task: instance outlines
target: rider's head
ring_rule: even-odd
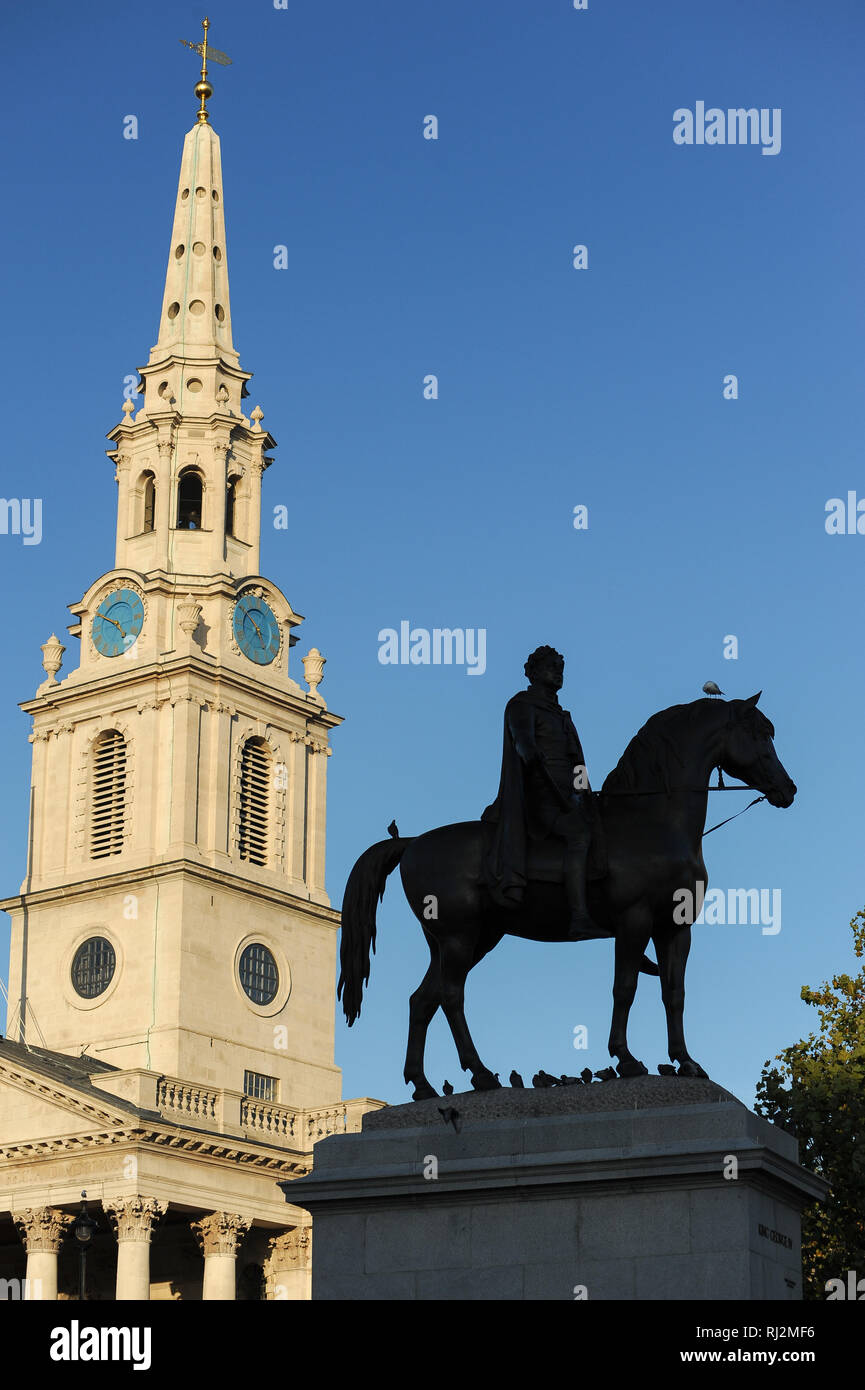
[[[539,682],[553,684],[555,688],[560,688],[563,680],[564,657],[550,646],[540,646],[528,657],[524,668],[526,676],[531,683]]]

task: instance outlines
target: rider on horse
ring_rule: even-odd
[[[564,658],[550,646],[542,646],[530,655],[524,667],[530,688],[515,695],[505,708],[501,780],[496,801],[484,811],[481,820],[494,828],[486,847],[484,868],[488,891],[498,906],[514,908],[521,903],[526,882],[528,842],[557,837],[566,842],[565,885],[570,912],[569,939],[580,940],[611,936],[612,932],[598,926],[588,914],[586,889],[587,861],[596,819],[581,744],[569,712],[561,708],[557,696],[563,682]]]

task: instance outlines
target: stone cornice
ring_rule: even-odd
[[[239,367],[236,353],[232,352],[232,356],[228,356],[219,348],[215,351],[197,351],[198,345],[188,344],[185,353],[179,353],[173,348],[166,350],[162,357],[152,355],[159,349],[157,344],[151,351],[151,356],[148,362],[137,368],[139,375],[152,374],[165,370],[173,365],[203,365],[208,364],[219,366],[238,380],[247,381],[252,379],[253,374]],[[179,419],[186,418],[178,412]]]
[[[185,875],[232,889],[247,899],[255,897],[296,911],[335,927],[340,924],[340,914],[336,910],[294,895],[288,891],[268,886],[221,869],[189,860],[179,859],[129,869],[113,874],[105,874],[76,883],[19,894],[0,901],[0,911],[47,903],[60,899],[64,901],[91,894],[101,889],[117,890],[126,884],[140,884],[145,881]]]
[[[190,587],[197,595],[207,597],[222,596],[233,600],[240,589],[251,583],[263,583],[273,589],[279,596],[296,621],[293,625],[298,625],[304,621],[304,615],[297,613],[276,582],[262,575],[253,574],[237,577],[226,571],[211,575],[169,571],[159,568],[143,573],[128,566],[118,566],[99,576],[88,588],[81,599],[67,605],[74,615],[81,616],[92,606],[93,596],[102,588],[125,576],[129,576],[139,583],[146,594],[159,593],[169,597],[183,596]]]
[[[702,1187],[717,1189],[727,1186],[723,1177],[725,1163],[732,1154],[737,1158],[738,1185],[755,1188],[774,1200],[780,1195],[800,1210],[812,1200],[825,1200],[827,1185],[823,1180],[763,1144],[734,1136],[720,1145],[716,1140],[684,1140],[680,1151],[651,1142],[629,1151],[581,1150],[534,1151],[524,1156],[504,1147],[501,1154],[446,1160],[437,1183],[431,1184],[422,1177],[422,1164],[411,1151],[412,1143],[421,1154],[420,1130],[403,1130],[400,1142],[408,1161],[378,1162],[361,1148],[367,1135],[340,1137],[342,1168],[319,1167],[289,1195],[286,1185],[281,1184],[287,1200],[310,1212],[314,1221],[319,1214],[392,1210],[403,1201],[414,1205],[471,1204],[482,1194],[519,1191],[521,1202],[548,1199],[552,1193],[577,1197],[633,1191],[661,1192]]]
[[[224,430],[228,433],[237,434],[255,444],[261,443],[264,448],[277,448],[277,442],[270,432],[253,430],[247,418],[217,409],[193,413],[188,410],[182,413],[174,409],[154,409],[129,423],[120,423],[104,436],[119,447],[131,443],[136,444],[159,429],[169,427],[178,442],[183,442],[183,427],[191,424],[198,427]],[[170,354],[166,359],[139,369],[142,377],[157,375],[173,366],[196,367],[209,366],[217,368],[232,380],[244,382],[250,380],[252,375],[215,355],[185,356]],[[111,459],[119,450],[115,449],[104,451]],[[146,404],[139,409],[146,413]]]
[[[287,1177],[307,1175],[312,1169],[312,1156],[280,1152],[230,1137],[199,1131],[163,1126],[136,1127],[127,1124],[113,1131],[96,1131],[75,1135],[58,1136],[37,1141],[0,1145],[0,1175],[7,1164],[17,1170],[25,1163],[62,1156],[67,1157],[125,1146],[135,1145],[157,1149],[167,1148],[222,1162],[228,1161],[244,1167],[283,1174]]]
[[[125,699],[129,708],[135,708],[139,702],[139,693],[150,681],[165,681],[166,687],[181,674],[200,678],[196,696],[205,704],[219,704],[221,700],[232,699],[242,705],[249,705],[251,696],[262,717],[267,718],[267,704],[280,713],[288,711],[299,716],[310,726],[320,728],[325,738],[325,731],[342,723],[342,718],[306,697],[261,682],[248,672],[222,665],[217,672],[205,656],[181,655],[101,675],[87,681],[78,681],[66,689],[63,682],[50,688],[50,692],[19,703],[21,709],[34,716],[45,711],[61,713],[67,704],[81,705],[88,695],[97,696],[101,709],[105,707],[105,692],[110,689],[119,702]],[[172,698],[178,698],[176,689],[171,689]],[[82,717],[89,717],[89,712],[82,711]]]

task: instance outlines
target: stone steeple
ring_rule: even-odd
[[[109,432],[119,489],[115,567],[129,566],[140,572],[201,577],[225,574],[234,579],[259,573],[261,477],[271,460],[266,451],[276,443],[261,427],[262,412],[257,407],[247,419],[241,406],[251,374],[242,370],[232,340],[220,143],[204,111],[184,141],[158,335],[146,365],[140,368],[142,407],[126,402],[123,422]]]
[[[232,343],[220,144],[219,137],[208,123],[199,123],[185,136],[157,345],[151,351],[149,366],[157,365],[169,358],[206,359],[221,357],[236,364],[239,358]],[[183,383],[178,403],[182,406]]]

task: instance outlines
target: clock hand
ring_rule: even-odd
[[[118,622],[107,615],[103,615],[103,620],[113,624],[121,633],[124,637],[126,635],[125,631]]]
[[[260,640],[263,642],[263,638],[262,633],[260,629],[256,623],[250,611],[247,615],[255,628],[257,634]]]

